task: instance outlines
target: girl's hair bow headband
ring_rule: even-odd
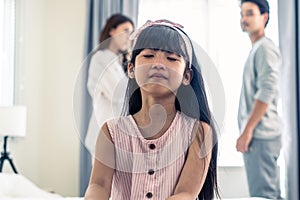
[[[159,20],[153,21],[149,20],[142,26],[138,29],[132,33],[129,39],[131,40],[135,40],[139,36],[142,31],[148,27],[155,25],[162,25],[178,29],[177,31],[181,34],[187,46],[186,46],[188,54],[189,60],[189,68],[191,68],[192,54],[192,45],[190,40],[187,35],[186,35],[182,29],[185,27],[180,24],[164,19],[161,19]]]
[[[160,25],[169,26],[169,27],[181,29],[184,28],[183,26],[177,23],[175,23],[171,21],[165,19],[162,19],[154,21],[149,20],[142,26],[138,29],[132,33],[129,39],[131,40],[135,40],[144,29],[151,26],[156,25]]]

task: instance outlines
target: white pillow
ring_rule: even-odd
[[[59,195],[50,193],[43,190],[39,188],[33,183],[28,179],[22,175],[18,174],[17,174],[0,173],[0,197],[21,198],[35,197],[36,198],[55,198],[60,197]]]

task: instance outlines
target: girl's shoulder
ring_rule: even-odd
[[[207,123],[198,119],[188,116],[185,114],[181,112],[179,112],[179,115],[178,124],[180,124],[180,126],[189,127],[193,128],[192,129],[192,135],[196,133],[201,135],[206,134],[212,131],[212,130],[211,126]]]
[[[109,132],[113,139],[114,139],[114,135],[119,133],[122,132],[129,133],[129,135],[134,134],[138,131],[137,126],[131,114],[127,116],[121,116],[114,118],[111,119],[106,122],[108,129]]]
[[[203,133],[206,134],[212,131],[212,130],[211,126],[207,123],[203,121],[199,121],[199,122],[201,125]]]
[[[198,119],[188,116],[185,114],[181,112],[180,111],[180,116],[182,123],[188,125],[186,126],[190,126],[194,127],[194,131],[198,132],[200,134],[206,134],[212,131],[212,130],[211,126],[207,123]]]
[[[128,115],[126,116],[120,116],[112,118],[108,120],[107,121],[108,124],[118,125],[119,124],[127,124],[132,123],[132,117],[133,119],[132,115]]]
[[[178,111],[177,114],[178,112],[179,119],[183,120],[184,121],[196,122],[197,120],[198,119],[189,116],[182,112]]]
[[[207,123],[198,119],[191,117],[185,114],[186,113],[179,112],[179,115],[182,120],[183,121],[192,123],[196,123],[197,125],[201,125],[205,130],[208,129],[210,129],[211,126]]]

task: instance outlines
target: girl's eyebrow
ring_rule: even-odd
[[[181,56],[174,52],[167,50],[155,48],[151,49],[153,51],[161,51],[168,54],[175,55],[181,57]]]
[[[168,51],[164,51],[165,53],[173,55],[180,57],[182,57],[182,56],[174,52]]]

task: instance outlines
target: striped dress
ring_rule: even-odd
[[[147,199],[160,200],[165,199],[174,193],[174,191],[184,165],[187,152],[192,140],[192,130],[197,120],[189,117],[178,111],[169,128],[159,139],[148,140],[143,137],[134,119],[131,115],[111,120],[107,122],[108,128],[115,147],[115,155],[116,163],[112,186],[111,197],[112,200],[138,200]]]

